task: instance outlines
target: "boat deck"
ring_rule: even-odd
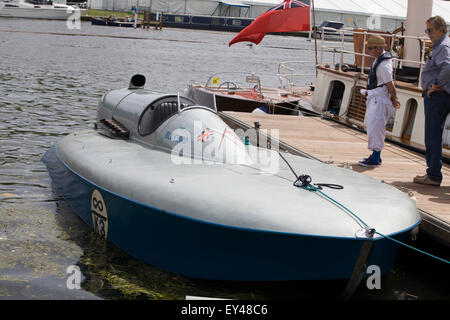
[[[261,129],[279,129],[279,140],[299,150],[324,162],[329,161],[338,166],[352,166],[353,170],[383,181],[392,185],[405,192],[413,192],[419,209],[423,215],[423,220],[420,230],[449,245],[450,245],[450,166],[444,163],[442,170],[444,178],[440,187],[421,185],[412,182],[414,176],[426,173],[425,156],[392,143],[386,142],[382,155],[383,165],[376,168],[360,167],[357,162],[371,154],[367,147],[367,135],[359,131],[335,122],[315,117],[300,117],[281,115],[271,115],[233,112],[225,112],[224,117],[239,127],[253,127],[256,120],[261,124]]]

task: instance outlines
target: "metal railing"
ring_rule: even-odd
[[[314,77],[317,75],[314,73],[295,73],[295,68],[290,67],[287,65],[294,64],[298,64],[298,63],[310,65],[315,63],[312,61],[285,61],[278,64],[278,75],[281,88],[286,87],[285,82],[287,85],[287,90],[292,92],[292,89],[295,85],[295,78],[300,77]]]
[[[322,32],[321,43],[322,41],[321,50],[321,55],[320,64],[323,65],[323,54],[326,49],[331,49],[335,52],[339,53],[339,71],[342,71],[343,57],[344,54],[349,54],[362,56],[360,70],[363,71],[365,66],[365,61],[366,57],[373,58],[371,55],[365,54],[367,37],[370,35],[376,35],[386,37],[391,37],[390,46],[390,51],[392,52],[395,40],[396,39],[414,39],[420,41],[422,46],[421,55],[421,61],[403,59],[394,57],[393,56],[394,68],[394,75],[396,74],[395,71],[399,65],[403,66],[403,63],[419,64],[419,69],[418,88],[420,86],[423,67],[425,64],[424,57],[425,59],[426,41],[430,39],[427,37],[411,36],[399,35],[395,34],[370,32],[366,31],[362,32],[350,30],[337,30],[333,28],[324,27],[323,30],[327,30],[339,33],[341,39],[339,47],[324,45],[325,39],[325,32]],[[361,53],[355,51],[345,50],[344,45],[344,38],[346,34],[348,35],[363,34],[363,45]]]
[[[321,40],[319,65],[324,65],[324,53],[333,53],[333,66],[336,62],[336,55],[339,55],[338,71],[342,72],[342,66],[344,63],[344,55],[362,56],[360,64],[355,66],[360,68],[358,73],[363,73],[365,68],[365,62],[367,58],[375,58],[372,56],[365,53],[366,49],[366,42],[369,35],[377,35],[391,38],[389,51],[393,52],[395,40],[406,39],[414,39],[420,41],[421,45],[421,54],[420,61],[404,59],[394,56],[392,60],[394,69],[393,75],[395,80],[396,73],[395,71],[405,63],[419,66],[419,73],[417,87],[420,88],[423,67],[425,64],[426,40],[430,40],[428,37],[410,36],[394,34],[365,31],[357,31],[345,29],[337,29],[326,27],[321,28]],[[312,76],[312,74],[304,73],[296,73],[294,67],[288,66],[294,64],[305,64],[314,65],[316,62],[308,61],[282,61],[278,67],[278,75],[281,83],[285,80],[290,91],[294,85],[295,78],[298,77]],[[344,45],[346,37],[356,35],[354,34],[359,34],[363,35],[363,44],[361,52],[357,52],[353,50],[346,50]],[[325,43],[325,31],[329,31],[328,35],[331,33],[340,38],[338,45],[330,45]]]
[[[294,69],[285,66],[287,62],[279,64],[279,70],[288,70],[286,74],[274,73],[271,74],[267,73],[260,73],[256,74],[244,72],[221,72],[211,75],[207,80],[203,88],[210,90],[230,90],[236,92],[248,92],[253,91],[261,93],[261,91],[269,92],[270,91],[284,92],[288,93],[291,91],[294,80],[295,74],[293,74]],[[302,74],[303,77],[308,75],[312,76],[312,74]],[[310,65],[310,61],[304,62]]]

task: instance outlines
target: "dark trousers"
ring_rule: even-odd
[[[450,111],[450,95],[443,92],[434,92],[429,99],[426,94],[424,95],[425,115],[425,137],[426,155],[427,173],[428,177],[437,182],[441,182],[443,177],[441,172],[442,164],[442,137],[446,118]]]

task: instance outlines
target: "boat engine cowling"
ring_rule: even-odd
[[[176,157],[187,157],[217,162],[249,164],[251,162],[246,152],[245,146],[239,137],[234,132],[217,114],[216,110],[210,107],[201,106],[186,96],[157,94],[142,88],[137,88],[140,83],[146,79],[132,78],[129,88],[110,91],[104,95],[98,105],[96,127],[100,133],[116,139],[128,139],[171,153]]]

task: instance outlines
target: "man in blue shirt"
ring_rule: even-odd
[[[426,23],[427,29],[425,30],[433,44],[433,48],[430,57],[427,61],[422,73],[422,88],[424,92],[425,116],[425,135],[426,157],[427,170],[425,175],[421,176],[416,176],[413,181],[416,183],[439,186],[442,181],[442,138],[445,121],[447,116],[450,112],[450,40],[447,34],[448,31],[446,21],[439,16],[429,18]]]

